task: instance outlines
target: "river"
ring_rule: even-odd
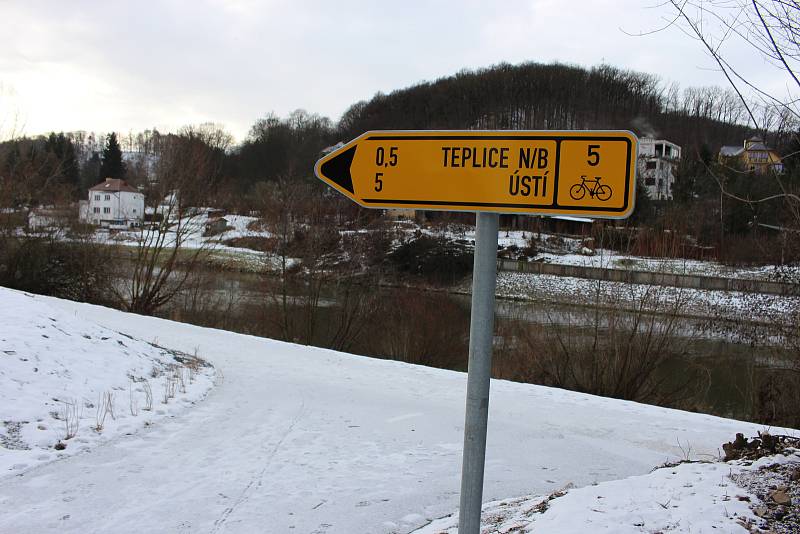
[[[182,321],[269,337],[287,337],[291,340],[374,357],[388,358],[458,370],[466,370],[470,299],[469,295],[415,288],[379,287],[358,289],[355,300],[351,294],[343,305],[342,288],[329,283],[320,289],[313,311],[302,294],[287,298],[291,316],[288,329],[274,313],[280,303],[267,288],[265,278],[257,274],[208,270],[201,289],[173,301],[160,315]],[[753,387],[760,375],[781,363],[786,356],[779,347],[751,343],[752,325],[714,324],[699,318],[673,318],[653,317],[646,320],[654,322],[654,331],[665,331],[669,322],[670,350],[680,346],[659,368],[660,378],[667,384],[687,375],[689,371],[703,378],[687,397],[685,403],[670,404],[727,417],[753,419],[753,400],[759,392]],[[496,325],[495,376],[524,380],[525,371],[518,362],[508,365],[509,352],[502,347],[519,346],[519,333],[570,329],[571,335],[592,335],[592,311],[580,305],[498,299],[496,303]],[[629,324],[631,319],[622,313],[621,324]],[[355,320],[359,324],[346,326],[347,320]],[[366,309],[356,309],[370,301]],[[344,310],[355,309],[349,316]]]

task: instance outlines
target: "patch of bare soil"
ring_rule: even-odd
[[[767,456],[774,457],[776,461],[753,471],[746,471],[731,475],[731,479],[740,487],[757,496],[760,502],[750,504],[754,514],[762,520],[760,524],[743,524],[751,532],[767,532],[775,534],[800,534],[800,438],[788,436],[775,436],[761,432],[758,437],[749,440],[741,434],[737,434],[736,439],[723,445],[727,460],[741,460],[747,463]]]

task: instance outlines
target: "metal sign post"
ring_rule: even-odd
[[[479,534],[484,474],[494,318],[499,213],[539,215],[577,215],[590,217],[620,219],[628,217],[635,209],[637,137],[629,131],[468,131],[370,131],[335,149],[320,159],[314,168],[317,177],[358,204],[372,208],[403,208],[446,211],[473,211],[477,213],[463,457],[458,534]]]
[[[459,534],[479,534],[480,527],[487,428],[493,337],[499,215],[495,213],[480,213],[476,213],[476,231],[473,278],[468,371],[461,488],[459,514]]]

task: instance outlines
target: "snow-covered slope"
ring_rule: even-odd
[[[167,348],[194,353],[209,360],[226,377],[203,401],[180,417],[158,421],[139,433],[109,440],[91,451],[0,479],[0,532],[261,532],[374,533],[407,532],[457,510],[466,376],[461,373],[378,360],[117,312],[100,307],[41,297],[31,299],[85,324],[94,323]],[[488,501],[526,495],[545,495],[572,482],[576,487],[648,473],[655,465],[682,457],[678,442],[700,455],[716,456],[719,446],[739,431],[752,436],[762,427],[746,423],[506,381],[492,381],[484,498]],[[7,292],[1,289],[0,302],[6,302]]]
[[[0,474],[24,469],[40,462],[75,453],[122,433],[130,433],[161,418],[177,414],[203,396],[211,385],[212,369],[189,356],[175,354],[130,336],[79,318],[73,313],[55,308],[46,301],[29,294],[0,288]]]
[[[761,502],[750,490],[737,484],[735,479],[745,474],[756,474],[761,469],[783,464],[800,466],[800,453],[761,458],[757,461],[707,462],[684,463],[660,468],[649,474],[611,481],[576,489],[566,488],[550,495],[510,498],[484,504],[482,514],[482,530],[485,534],[528,533],[539,534],[588,533],[631,534],[667,532],[701,534],[732,533],[748,534],[764,524],[751,507]],[[413,534],[458,534],[458,513],[433,521]]]

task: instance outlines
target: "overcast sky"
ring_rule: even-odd
[[[156,127],[163,131],[207,121],[222,123],[240,142],[256,119],[272,111],[283,117],[298,107],[337,119],[353,103],[415,83],[502,62],[562,62],[591,66],[602,63],[654,73],[681,86],[726,84],[700,46],[674,27],[648,36],[627,36],[662,26],[670,12],[657,1],[615,0],[396,1],[206,0],[126,1],[0,0],[0,138],[12,130],[33,135],[53,130],[136,131]],[[783,78],[742,46],[730,42],[730,54],[743,58],[746,74],[778,90]]]

